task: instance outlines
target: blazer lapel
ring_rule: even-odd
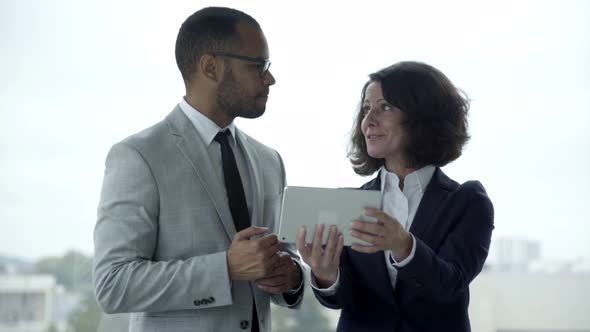
[[[381,190],[381,171],[379,171],[376,177],[372,180],[364,184],[361,188],[361,189],[368,190]]]
[[[263,226],[259,223],[262,222],[262,217],[261,213],[264,199],[263,190],[263,185],[258,160],[259,160],[257,152],[253,145],[250,143],[247,136],[237,128],[236,129],[237,142],[244,153],[244,157],[248,165],[250,178],[252,179],[251,186],[252,195],[249,196],[252,198],[251,225],[256,226]]]
[[[437,167],[418,207],[414,219],[410,228],[410,232],[422,240],[427,231],[432,225],[438,212],[438,209],[442,206],[441,202],[448,196],[449,191],[447,182],[451,180]]]
[[[224,189],[223,184],[219,182],[218,178],[215,174],[206,146],[190,121],[178,106],[174,110],[167,118],[171,134],[177,137],[176,145],[187,160],[198,177],[209,196],[224,226],[226,232],[230,240],[234,237],[236,231]]]

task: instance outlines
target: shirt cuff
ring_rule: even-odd
[[[396,268],[401,268],[405,266],[410,263],[413,258],[415,254],[416,248],[416,241],[413,235],[413,234],[410,233],[413,242],[411,251],[409,255],[403,260],[401,262],[397,262],[393,256],[392,252],[388,250],[389,254],[389,260],[392,266]]]
[[[311,272],[310,283],[311,285],[314,290],[318,291],[321,295],[326,296],[331,296],[335,294],[337,292],[339,284],[339,280],[340,270],[338,270],[337,278],[335,282],[330,287],[326,288],[320,288],[317,284],[315,276]]]

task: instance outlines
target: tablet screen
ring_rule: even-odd
[[[323,243],[327,243],[329,225],[336,225],[343,236],[345,245],[350,245],[355,242],[360,243],[365,242],[350,236],[350,223],[354,220],[377,222],[374,218],[364,215],[364,208],[381,208],[381,191],[354,189],[338,189],[311,187],[303,187],[287,186],[284,192],[280,217],[279,236],[279,241],[295,243],[300,226],[307,226],[306,242],[311,243],[316,224],[325,224],[323,239]]]

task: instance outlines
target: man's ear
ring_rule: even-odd
[[[205,78],[214,82],[218,82],[221,79],[224,68],[223,67],[223,62],[218,60],[219,58],[208,54],[204,54],[200,59],[199,64],[199,70]]]

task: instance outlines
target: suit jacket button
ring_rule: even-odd
[[[242,320],[240,323],[240,325],[241,329],[245,329],[244,330],[248,328],[249,324],[249,321],[246,320]]]

